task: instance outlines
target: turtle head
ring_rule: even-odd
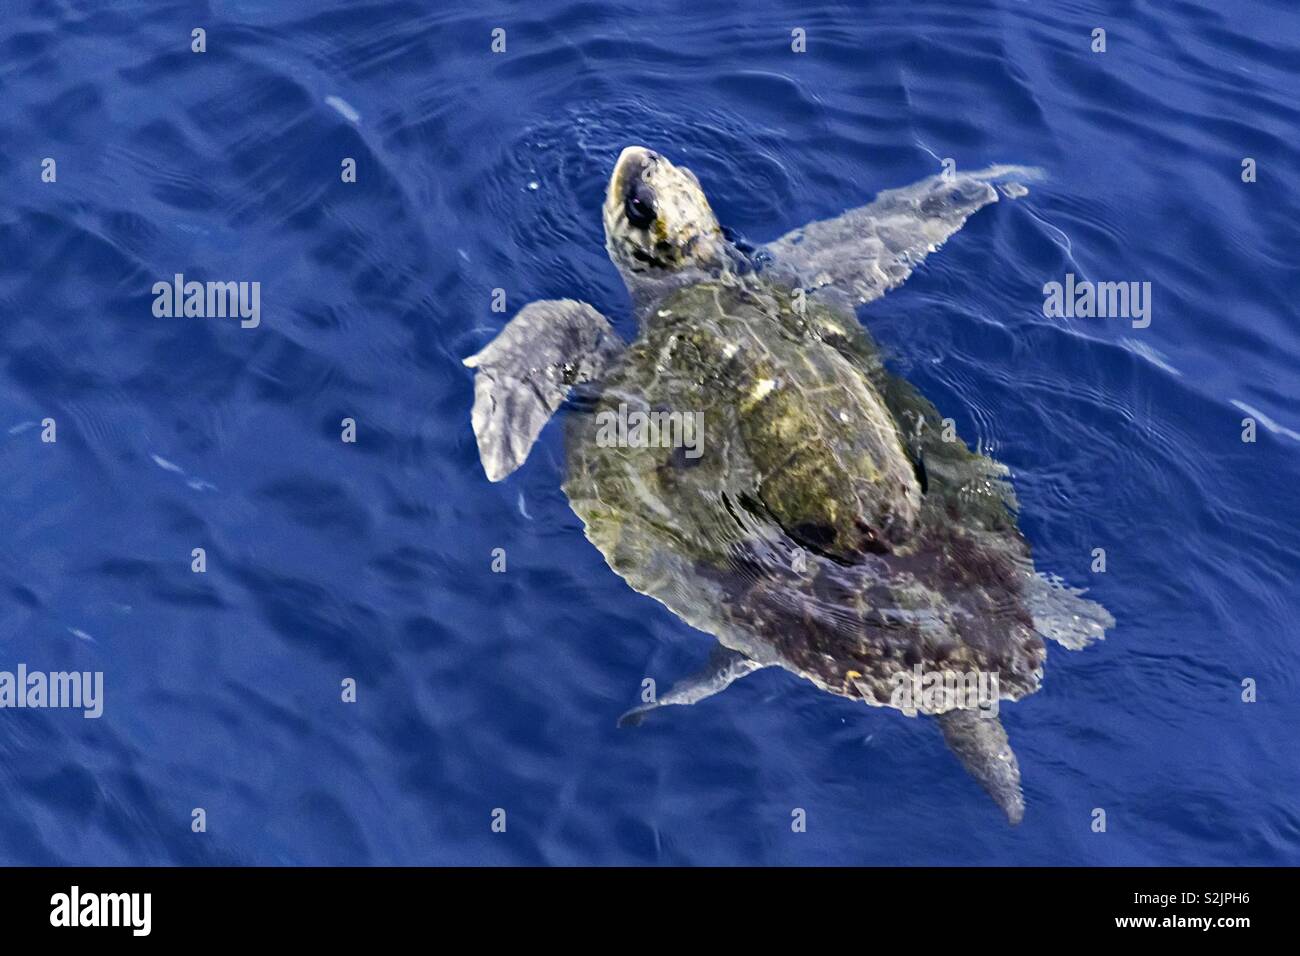
[[[659,154],[643,147],[633,146],[622,150],[609,181],[603,213],[608,253],[626,280],[670,273],[693,267],[708,267],[722,259],[726,244],[720,227],[696,176],[689,169],[678,167]]]

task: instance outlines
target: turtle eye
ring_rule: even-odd
[[[638,183],[634,190],[627,198],[625,204],[625,211],[629,223],[636,228],[648,228],[655,220],[657,215],[654,204],[654,193],[649,187],[642,183]]]

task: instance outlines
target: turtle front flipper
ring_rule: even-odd
[[[999,197],[994,182],[1036,178],[1038,170],[1014,166],[995,166],[977,172],[935,175],[903,188],[882,191],[872,203],[827,220],[814,222],[780,237],[764,247],[774,269],[807,291],[845,295],[855,304],[870,302],[903,282],[923,259],[963,226],[970,215]],[[1008,187],[1007,196],[1023,194],[1025,189]]]
[[[618,725],[622,727],[638,725],[647,713],[663,706],[692,704],[721,692],[736,680],[765,666],[737,652],[719,645],[714,650],[707,665],[700,671],[676,684],[666,693],[653,701],[629,710],[619,718]]]
[[[945,741],[967,770],[984,788],[1004,812],[1012,825],[1020,824],[1024,813],[1024,802],[1017,759],[1010,745],[1004,728],[997,716],[987,716],[976,710],[954,709],[937,716]]]
[[[500,481],[522,465],[542,428],[565,399],[571,387],[595,379],[622,350],[623,344],[602,314],[588,304],[568,299],[536,301],[522,308],[495,339],[476,354],[463,360],[463,364],[476,370],[474,404],[471,419],[484,469],[490,481]]]

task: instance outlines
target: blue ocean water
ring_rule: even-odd
[[[104,672],[104,716],[92,721],[71,710],[0,710],[0,864],[1288,864],[1300,858],[1300,692],[1296,585],[1300,563],[1300,273],[1296,268],[1300,13],[1291,2],[1132,2],[686,3],[171,2],[12,0],[0,24],[0,554],[0,667]],[[785,673],[765,669],[695,707],[668,709],[634,730],[614,726],[649,675],[665,686],[706,659],[711,641],[620,581],[586,540],[562,493],[562,430],[550,427],[524,469],[498,486],[484,480],[469,423],[471,374],[459,364],[532,298],[581,297],[635,334],[627,294],[604,252],[599,205],[614,157],[638,142],[696,170],[722,221],[756,243],[940,171],[1010,161],[1046,170],[1026,197],[982,210],[900,288],[860,311],[894,366],[1010,470],[1039,567],[1091,591],[1118,619],[1107,640],[1077,654],[1052,644],[1042,691],[1002,711],[1023,772],[1028,815],[1014,830],[947,751],[932,723],[834,698]],[[1043,316],[1043,286],[1066,277],[1152,283],[1152,322]],[[153,315],[153,283],[187,279],[261,282],[261,324]],[[341,182],[342,158],[357,160],[357,182]],[[792,809],[807,811],[807,833],[791,832]],[[340,441],[342,419],[356,420],[356,444]],[[192,29],[206,29],[206,53],[191,52]],[[357,702],[340,701],[343,679],[357,681]],[[508,313],[491,311],[493,289],[505,289]],[[506,52],[491,53],[493,28],[506,30]],[[793,29],[806,30],[807,53],[791,51]]]

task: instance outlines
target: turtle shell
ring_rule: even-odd
[[[1014,700],[1038,688],[1045,651],[1022,598],[1033,564],[1017,526],[1005,469],[946,434],[938,411],[911,386],[886,370],[874,345],[852,314],[817,302],[802,302],[760,274],[712,280],[678,290],[650,309],[641,335],[607,371],[597,389],[579,397],[568,423],[568,476],[564,489],[592,542],[631,587],[660,601],[683,620],[760,663],[781,665],[827,691],[884,706],[896,705],[902,677],[924,671],[997,674],[999,696]]]

